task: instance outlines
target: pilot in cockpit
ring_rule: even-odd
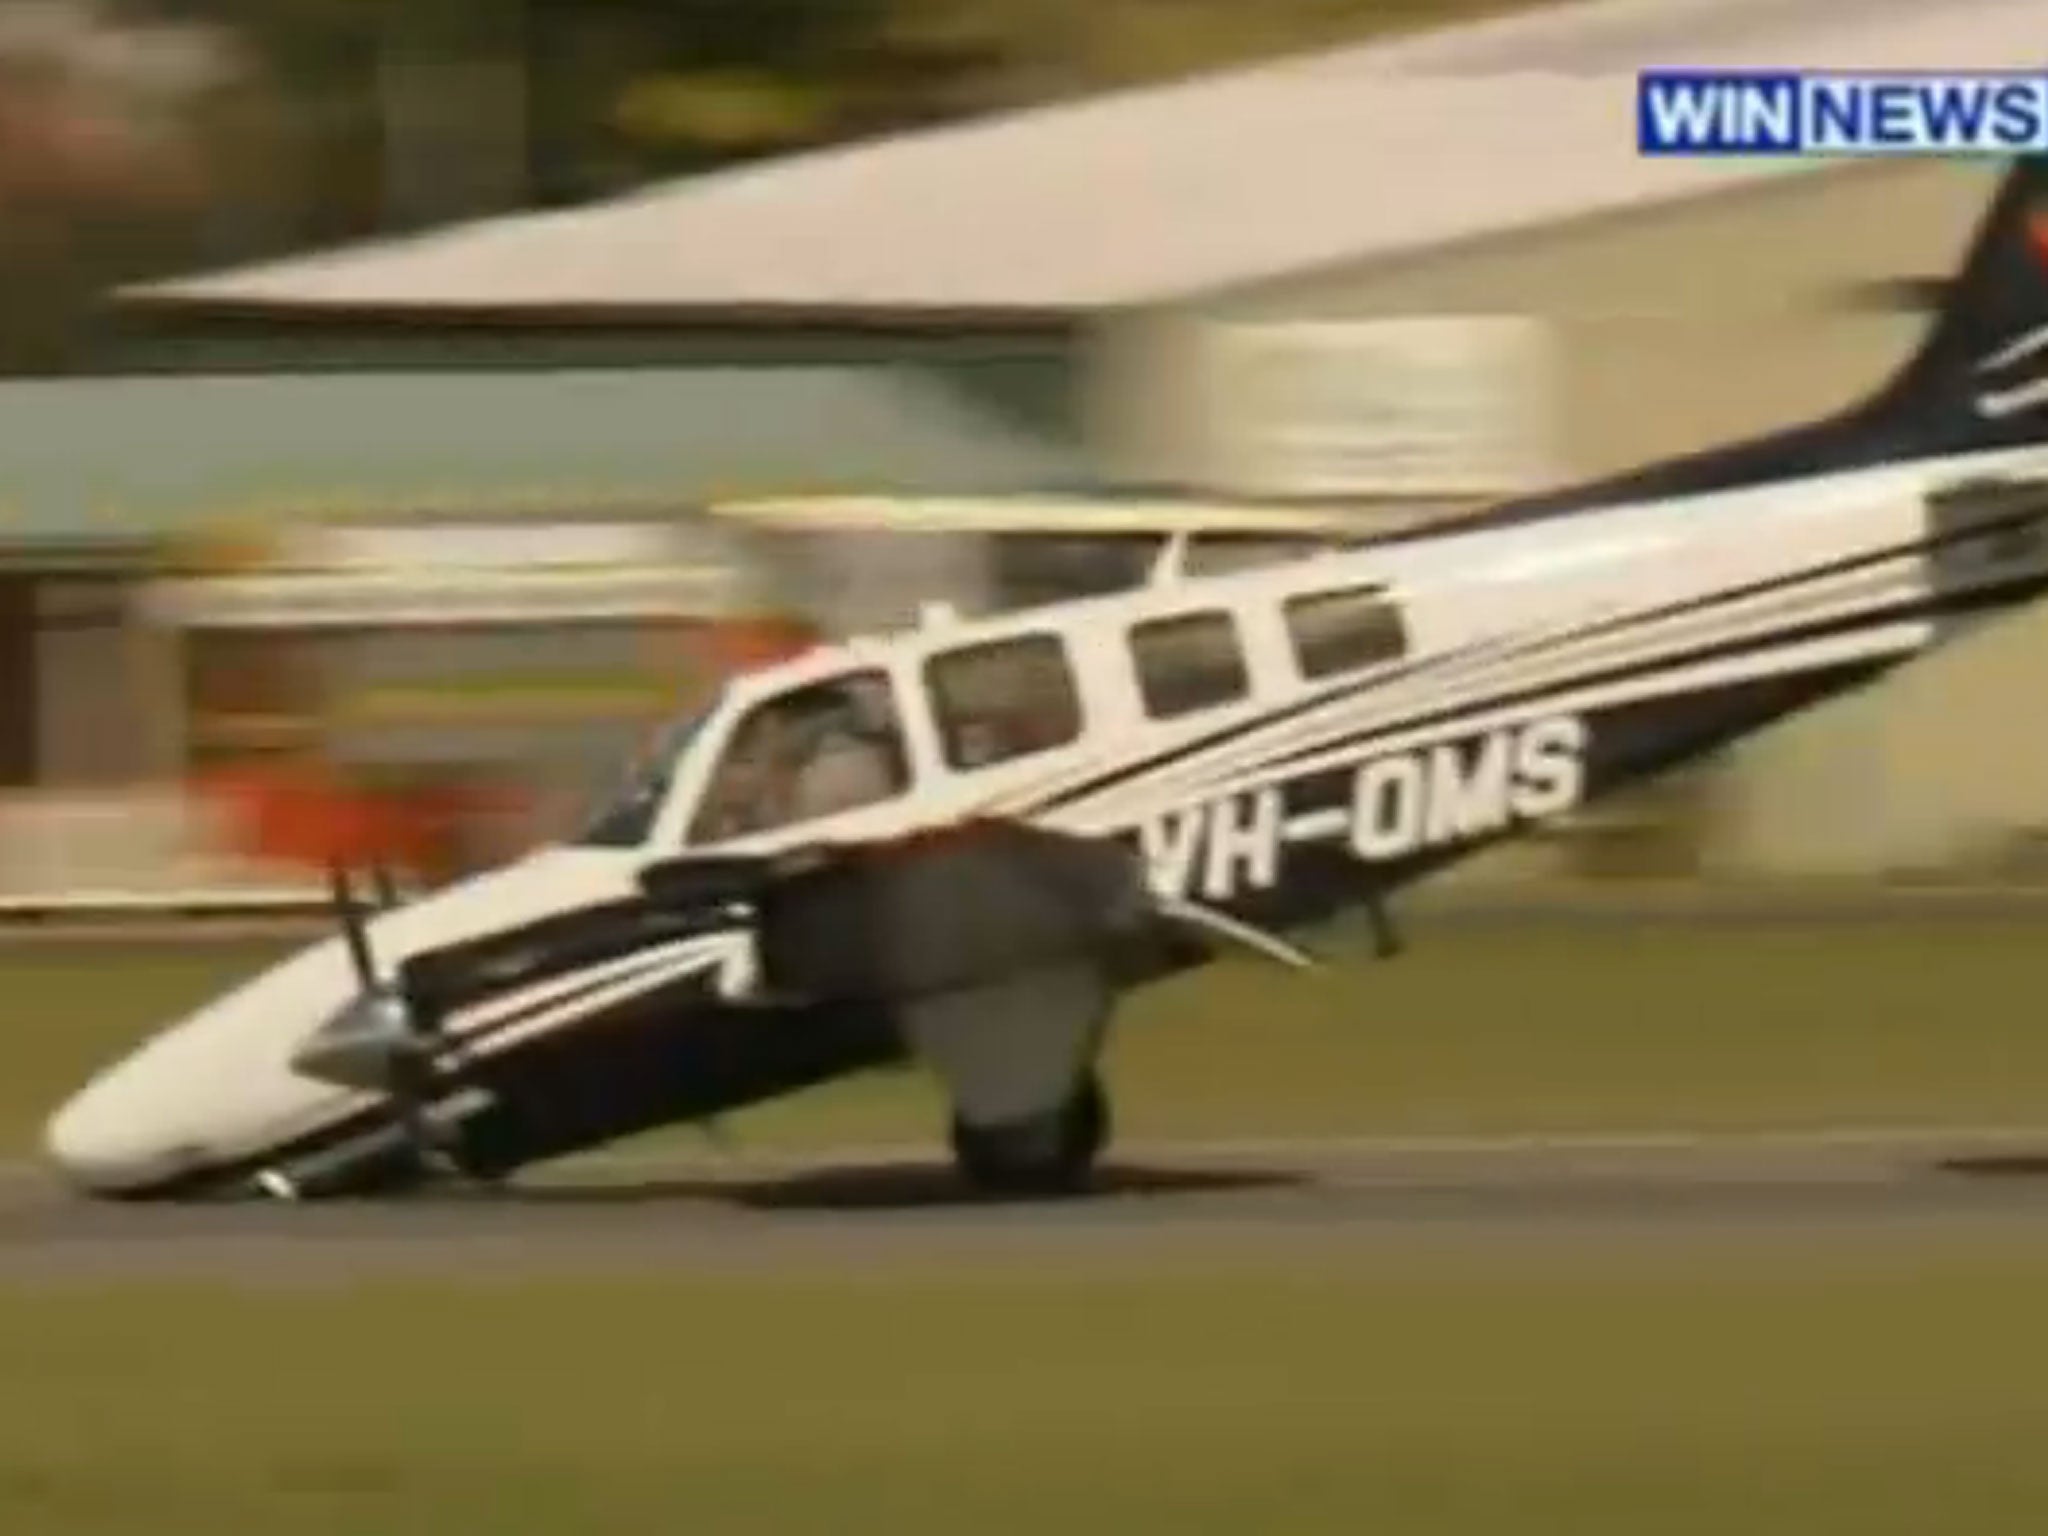
[[[764,707],[739,733],[706,803],[717,836],[741,836],[856,809],[884,800],[904,788],[905,771],[885,682],[845,680],[799,690]]]
[[[792,773],[793,820],[807,820],[856,809],[886,799],[901,787],[900,765],[889,730],[873,716],[887,711],[886,695],[878,712],[850,683],[805,700],[805,708],[793,730],[796,757]]]

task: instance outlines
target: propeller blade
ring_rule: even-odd
[[[389,866],[380,861],[372,866],[371,876],[374,894],[380,909],[389,910],[398,906],[398,899],[394,878]]]
[[[355,901],[346,866],[337,861],[330,868],[330,884],[334,897],[338,919],[348,948],[352,966],[363,988],[368,991],[378,985],[373,960],[361,911]]]

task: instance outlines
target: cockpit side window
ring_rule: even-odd
[[[955,770],[977,770],[1062,747],[1079,739],[1083,728],[1082,707],[1066,647],[1059,635],[1037,634],[978,644],[936,656],[926,663],[926,677],[944,760]]]
[[[912,778],[890,678],[880,670],[865,670],[802,686],[756,704],[735,726],[723,756],[707,784],[688,834],[691,843],[707,843],[758,834],[883,803],[907,791]]]
[[[1371,585],[1304,594],[1289,599],[1284,606],[1284,616],[1301,676],[1313,680],[1380,664],[1400,658],[1408,650],[1408,638],[1401,614],[1383,587]]]

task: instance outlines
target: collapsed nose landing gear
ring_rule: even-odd
[[[250,1193],[272,1200],[298,1200],[330,1195],[404,1192],[441,1180],[472,1180],[460,1154],[459,1134],[433,1111],[447,1084],[446,1044],[433,1009],[421,1006],[398,978],[379,975],[365,920],[345,868],[337,865],[329,873],[337,917],[359,991],[351,1003],[300,1048],[292,1064],[306,1075],[355,1090],[382,1095],[389,1109],[386,1121],[331,1148],[257,1172],[249,1182]],[[389,877],[380,870],[372,876],[379,907],[387,910],[397,902]]]

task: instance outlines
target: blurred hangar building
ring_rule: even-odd
[[[626,507],[667,522],[709,497],[813,490],[919,493],[1163,487],[1245,503],[1342,505],[1361,522],[1439,514],[1811,416],[1859,394],[1902,358],[1921,332],[1998,172],[1983,163],[1653,162],[1635,153],[1632,71],[1644,65],[1970,68],[2039,54],[2048,24],[2034,0],[1599,0],[693,178],[588,207],[498,219],[131,290],[105,377],[0,386],[0,444],[23,528],[98,529],[109,546],[329,516],[415,520],[446,509],[544,521]],[[2048,813],[2048,733],[2014,726],[2011,689],[2038,687],[2048,617],[1993,629],[1889,692],[1842,701],[1555,843],[1504,852],[1474,877],[1557,869],[1863,875],[1991,861]],[[194,762],[193,708],[143,709],[167,676],[189,700],[196,612],[173,644],[122,575],[100,625],[47,625],[32,641],[43,684],[36,742],[3,753],[16,777],[179,776]],[[76,701],[118,697],[156,725],[111,742]],[[33,602],[55,613],[80,587],[38,581]]]

